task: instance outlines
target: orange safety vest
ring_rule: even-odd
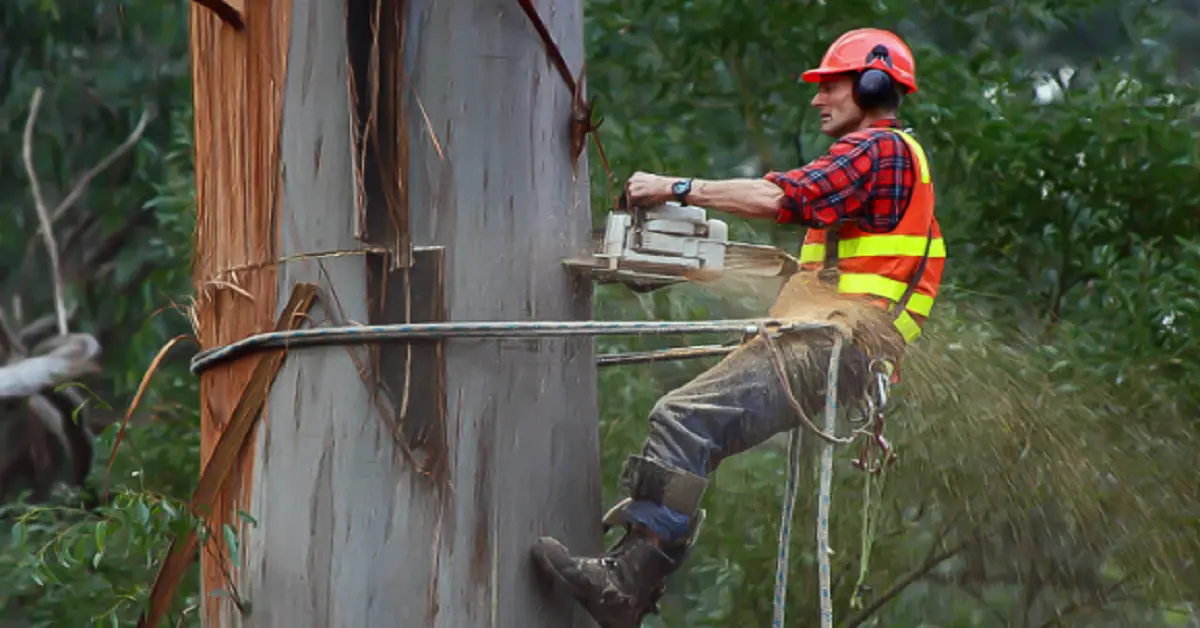
[[[941,232],[934,214],[935,196],[926,156],[918,142],[904,131],[888,128],[903,138],[911,150],[917,175],[910,203],[896,228],[886,233],[867,232],[850,223],[828,229],[808,229],[799,259],[801,270],[829,272],[836,268],[838,294],[880,298],[876,302],[893,314],[893,324],[908,344],[920,335],[922,325],[929,315],[940,286],[946,254]],[[836,247],[826,247],[827,241],[836,241]]]

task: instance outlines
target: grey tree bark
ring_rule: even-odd
[[[556,339],[534,341],[448,340],[438,348],[414,347],[411,368],[387,368],[376,374],[388,391],[377,398],[369,381],[374,359],[365,347],[318,347],[291,351],[274,384],[256,442],[247,511],[257,523],[243,526],[237,593],[251,605],[246,618],[225,603],[207,626],[338,627],[591,627],[586,615],[564,596],[543,589],[527,554],[537,535],[553,534],[588,552],[601,549],[601,512],[594,352],[592,339]],[[325,293],[311,314],[314,322],[406,320],[396,312],[411,312],[411,320],[578,320],[591,318],[591,284],[571,278],[559,262],[586,249],[590,228],[586,155],[571,165],[569,131],[571,97],[526,18],[512,0],[448,2],[413,0],[405,5],[403,115],[409,138],[406,183],[414,266],[385,272],[371,255],[328,256],[280,264],[277,280],[280,308],[296,282],[316,282]],[[283,185],[277,232],[279,257],[368,248],[354,236],[360,227],[347,62],[346,9],[340,1],[293,0],[281,139]],[[582,65],[582,0],[541,0],[537,6],[572,69]],[[411,290],[411,300],[397,309],[394,294],[378,295],[381,282]],[[406,364],[395,346],[382,349],[381,365]],[[370,304],[383,300],[382,314]]]
[[[515,1],[441,2],[410,0],[404,58],[411,90],[406,90],[410,145],[409,202],[414,245],[444,245],[447,309],[453,320],[579,320],[591,318],[591,284],[571,279],[560,260],[586,249],[591,228],[586,154],[572,167],[569,132],[571,95],[551,64],[538,35]],[[582,550],[600,550],[601,518],[594,343],[586,339],[449,343],[446,355],[451,480],[455,488],[447,506],[438,553],[438,626],[591,626],[591,620],[563,595],[541,589],[528,557],[528,548],[539,534],[556,534]],[[568,64],[576,73],[583,63],[582,0],[539,0],[535,4]],[[429,521],[411,527],[412,541],[428,538]]]

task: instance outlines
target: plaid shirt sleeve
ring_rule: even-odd
[[[870,128],[848,134],[834,143],[826,154],[800,168],[782,172],[770,172],[764,178],[783,189],[785,197],[777,218],[779,224],[797,224],[823,229],[843,220],[855,221],[861,229],[871,232],[891,231],[898,224],[908,203],[914,183],[910,152],[904,140],[896,134],[877,128]]]

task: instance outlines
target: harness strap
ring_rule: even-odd
[[[899,318],[905,311],[908,302],[918,286],[928,261],[932,243],[933,224],[934,224],[932,215],[930,221],[927,236],[927,241],[923,256],[913,276],[908,283],[906,291],[898,302],[893,314],[893,321]]]
[[[838,247],[840,240],[839,224],[824,230],[825,234],[825,251],[824,260],[822,268],[818,273],[819,280],[836,288],[840,274],[839,267]]]

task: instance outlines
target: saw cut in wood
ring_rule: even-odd
[[[594,253],[590,259],[574,259],[563,262],[570,268],[587,273],[597,284],[622,283],[636,291],[648,291],[686,281],[712,281],[731,274],[762,277],[778,277],[792,274],[798,269],[799,261],[776,247],[728,241],[728,225],[720,219],[709,219],[705,208],[665,202],[660,206],[614,211],[607,216],[605,230],[593,234]]]

